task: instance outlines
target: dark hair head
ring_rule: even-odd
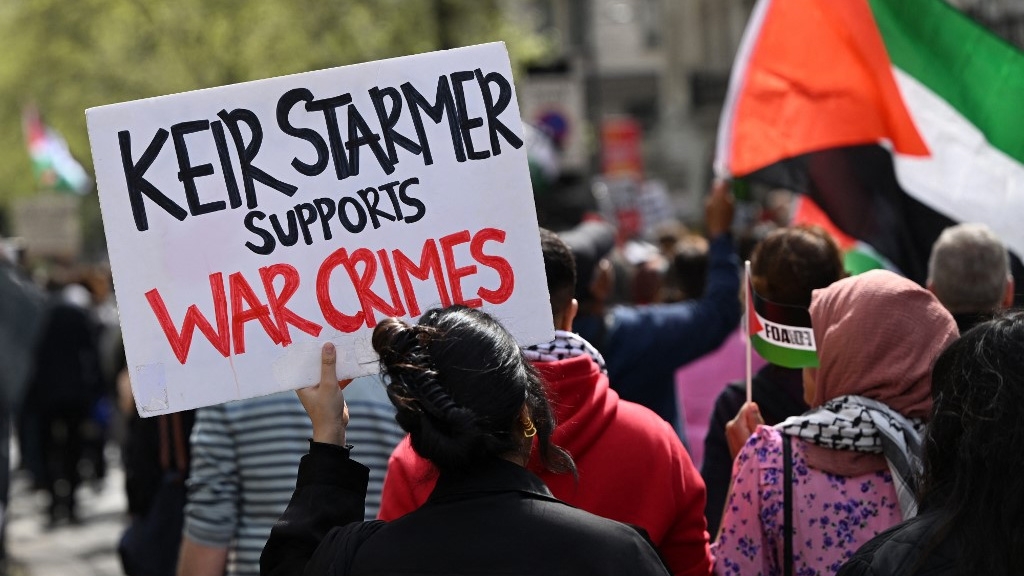
[[[576,286],[574,290],[575,298],[581,303],[592,301],[595,297],[591,292],[591,285],[594,279],[599,264],[605,259],[615,246],[616,234],[615,228],[606,222],[592,221],[585,221],[575,227],[560,234],[560,238],[570,249],[573,255],[576,267]]]
[[[922,511],[940,510],[944,521],[931,545],[957,545],[959,559],[968,574],[1012,574],[1024,571],[1024,521],[1024,461],[1020,456],[1024,451],[1024,312],[1018,311],[978,325],[965,333],[939,356],[933,370],[933,412],[924,443],[924,475],[921,487]]]
[[[539,454],[546,467],[553,471],[575,470],[568,454],[549,441],[555,425],[542,382],[510,334],[487,313],[462,306],[428,310],[420,319],[418,325],[410,325],[398,319],[385,319],[374,330],[372,344],[379,357],[389,396],[397,410],[396,421],[409,434],[413,449],[441,470],[464,473],[488,458],[528,454],[530,443],[524,437],[520,414],[525,405],[536,428]]]
[[[576,268],[572,253],[568,245],[559,238],[557,234],[541,227],[540,232],[542,250],[552,313],[556,318],[568,308],[574,296],[574,291],[576,283]]]
[[[823,229],[817,226],[798,226],[778,229],[771,232],[755,247],[751,256],[751,271],[755,291],[764,298],[779,304],[809,307],[813,290],[825,287],[846,276],[840,249],[834,239]]]

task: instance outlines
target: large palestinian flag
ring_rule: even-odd
[[[756,4],[735,62],[720,125],[716,153],[716,171],[720,176],[749,178],[804,193],[845,234],[876,249],[881,261],[923,283],[931,244],[943,228],[958,221],[986,222],[1018,255],[1024,253],[1024,160],[1024,53],[995,37],[941,0],[761,0]]]

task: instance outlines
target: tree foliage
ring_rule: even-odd
[[[34,192],[31,166],[21,129],[21,109],[34,102],[46,122],[64,135],[75,157],[92,172],[84,111],[89,107],[438,49],[497,40],[505,40],[516,64],[540,55],[546,47],[542,38],[513,22],[506,10],[509,3],[498,0],[181,0],[166,2],[152,0],[2,0],[0,8],[0,144],[0,207],[16,196]]]

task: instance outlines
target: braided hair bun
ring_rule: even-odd
[[[485,459],[521,453],[529,444],[524,441],[520,419],[523,406],[527,405],[537,427],[542,459],[547,463],[553,449],[560,456],[554,468],[572,469],[571,460],[564,452],[548,443],[554,425],[541,382],[509,333],[486,313],[461,306],[426,311],[416,326],[394,318],[384,320],[373,330],[372,345],[378,355],[388,394],[396,409],[396,421],[409,434],[413,449],[441,470],[465,472]]]

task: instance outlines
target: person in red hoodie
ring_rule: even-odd
[[[572,294],[575,284],[575,267],[571,251],[553,232],[541,230],[541,240],[556,331],[554,341],[522,350],[547,382],[557,425],[551,440],[568,451],[576,462],[578,476],[551,473],[542,466],[535,452],[527,467],[546,483],[555,497],[582,510],[644,528],[667,565],[675,575],[702,576],[710,575],[712,561],[704,516],[705,484],[671,425],[646,407],[622,400],[610,386],[600,353],[584,339],[569,331],[578,305]],[[393,520],[422,506],[433,489],[437,474],[429,462],[414,452],[407,436],[392,453],[384,483],[379,519]]]

